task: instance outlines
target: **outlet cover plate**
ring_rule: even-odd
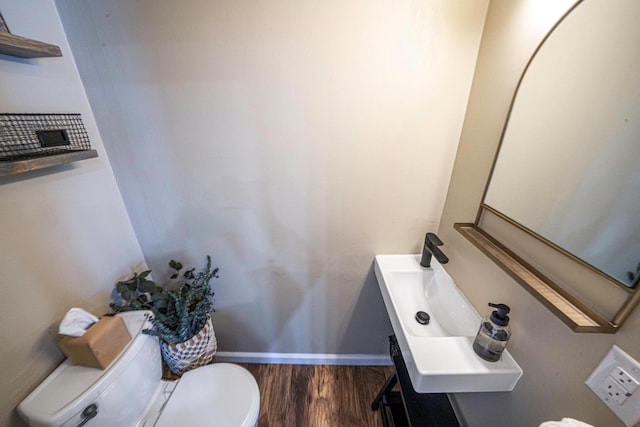
[[[640,389],[635,389],[633,394],[629,394],[622,404],[617,403],[607,392],[608,376],[615,382],[614,375],[621,368],[629,377],[637,382],[640,382],[640,364],[625,352],[615,345],[614,345],[590,376],[586,382],[587,386],[614,412],[627,427],[631,427],[640,422]]]

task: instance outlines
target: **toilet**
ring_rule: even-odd
[[[118,314],[124,321],[132,337],[131,341],[113,362],[104,370],[73,365],[67,360],[52,372],[17,408],[19,415],[31,426],[41,426],[134,427],[194,427],[205,426],[228,427],[254,427],[257,423],[260,404],[260,396],[258,386],[253,376],[245,369],[237,365],[226,363],[215,363],[186,372],[178,381],[162,381],[161,357],[157,338],[141,333],[142,329],[151,328],[148,311],[133,311]]]

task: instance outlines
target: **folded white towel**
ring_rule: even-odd
[[[550,421],[544,422],[538,427],[595,427],[591,425],[581,421],[570,418],[564,418],[559,421]]]

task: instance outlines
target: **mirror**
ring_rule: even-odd
[[[614,332],[638,302],[638,293],[633,290],[640,280],[640,155],[640,35],[640,3],[635,0],[617,0],[613,2],[585,0],[579,2],[558,22],[541,43],[527,65],[516,90],[493,169],[475,224],[456,224],[456,228],[499,264],[506,261],[491,250],[504,250],[511,260],[506,263],[514,276],[539,298],[577,331],[596,332]],[[513,226],[569,258],[581,268],[588,268],[603,276],[606,281],[627,289],[630,294],[612,321],[604,318],[590,304],[551,280],[484,229],[483,217],[490,214]],[[576,320],[574,311],[591,319],[591,327],[586,320]],[[530,273],[522,275],[512,272],[523,268]],[[554,293],[550,298],[541,294]]]
[[[640,14],[640,3],[636,1],[599,2],[587,0],[578,8],[551,34],[530,65],[518,89],[487,191],[484,203],[628,287],[636,286],[640,277],[636,268],[640,262],[640,170],[637,166],[640,158],[640,46],[640,28],[637,24]]]

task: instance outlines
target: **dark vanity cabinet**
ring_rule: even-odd
[[[389,339],[389,350],[394,367],[394,371],[385,383],[372,404],[372,410],[380,412],[384,427],[392,426],[399,427],[403,426],[422,427],[461,427],[446,393],[419,393],[414,390],[401,352],[395,336],[391,335]]]

